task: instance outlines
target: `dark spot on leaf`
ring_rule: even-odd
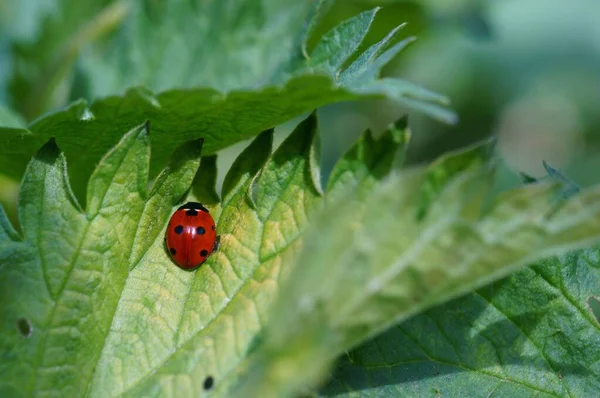
[[[213,387],[214,383],[214,379],[212,376],[208,376],[204,381],[203,386],[204,390],[209,390]]]
[[[176,250],[177,249],[173,248],[168,249],[170,250],[171,255],[175,255],[176,254]]]
[[[202,257],[206,257],[208,255],[208,251],[206,250],[202,250],[200,253],[200,254]]]
[[[220,235],[218,235],[215,240],[213,247],[212,252],[216,252],[218,250],[220,242]]]
[[[197,227],[196,231],[197,233],[197,234],[201,235],[205,234],[205,229],[202,227]]]
[[[33,331],[33,326],[32,326],[30,321],[24,318],[21,318],[17,320],[17,327],[22,336],[26,338],[30,337]]]
[[[183,228],[184,230],[183,226],[179,225],[177,226],[176,226],[174,230],[176,234],[180,234],[183,233]]]
[[[189,216],[197,216],[198,214],[198,212],[197,211],[193,209],[188,209],[190,210],[187,210],[185,214]]]

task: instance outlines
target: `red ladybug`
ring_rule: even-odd
[[[219,242],[219,236],[216,235],[216,228],[214,220],[207,209],[202,204],[195,202],[189,202],[179,208],[172,216],[167,227],[165,239],[166,247],[171,257],[180,268],[187,270],[191,270],[196,268],[202,264],[211,254],[217,250]]]

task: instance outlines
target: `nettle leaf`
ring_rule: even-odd
[[[480,289],[473,293],[427,311],[395,327],[352,352],[339,363],[331,380],[321,393],[326,396],[379,396],[383,395],[422,396],[433,395],[530,397],[595,396],[600,389],[600,325],[591,308],[591,302],[597,297],[600,284],[600,250],[595,247],[539,262],[505,279]]]
[[[102,92],[93,92],[90,97],[95,98],[101,94],[118,94],[89,103],[78,101],[61,111],[44,116],[25,129],[0,127],[0,172],[16,179],[20,178],[32,154],[53,136],[69,160],[71,183],[76,197],[83,203],[89,177],[102,156],[119,141],[122,133],[148,120],[152,123],[154,149],[151,161],[150,178],[154,178],[163,167],[174,148],[189,140],[205,138],[204,154],[209,155],[327,104],[369,98],[389,98],[423,110],[450,123],[456,120],[455,115],[446,109],[448,102],[445,97],[395,78],[378,79],[380,68],[405,47],[404,41],[393,45],[399,29],[395,30],[346,66],[371,26],[376,10],[366,12],[350,19],[323,37],[312,52],[307,53],[306,42],[316,22],[329,2],[295,2],[289,9],[277,3],[211,1],[207,2],[160,2],[143,10],[140,2],[134,3],[130,21],[124,24],[122,36],[109,55],[102,53],[101,58],[115,65],[114,57],[125,62],[123,81],[108,82],[91,78]],[[110,80],[111,73],[103,69],[104,62],[90,62],[102,71],[97,75]],[[130,88],[133,81],[151,88]],[[171,68],[184,68],[183,72]]]
[[[204,157],[199,172],[201,140],[182,145],[148,191],[149,143],[146,124],[131,130],[103,159],[90,178],[85,212],[79,208],[67,181],[65,156],[52,140],[43,147],[29,165],[20,192],[19,215],[25,235],[21,239],[1,213],[0,280],[2,322],[0,388],[3,396],[43,394],[106,396],[111,395],[144,395],[161,390],[167,393],[171,387],[185,395],[197,395],[207,377],[222,381],[251,346],[266,317],[265,311],[277,289],[278,283],[302,241],[298,238],[312,209],[322,200],[310,172],[310,161],[316,138],[316,117],[313,113],[270,157],[273,130],[263,132],[236,161],[225,179],[222,202],[210,206],[221,237],[221,248],[195,273],[183,271],[170,262],[163,245],[164,228],[173,209],[184,200],[191,185],[204,185],[215,180],[215,157]],[[214,189],[191,186],[191,198],[214,198]]]
[[[0,246],[0,272],[2,327],[1,350],[4,356],[0,366],[2,395],[12,396],[53,392],[62,395],[78,395],[86,391],[101,352],[130,269],[136,266],[163,229],[174,206],[180,202],[193,179],[199,160],[202,141],[193,142],[175,152],[166,172],[158,176],[151,190],[147,190],[149,150],[146,125],[131,130],[112,151],[106,155],[93,174],[89,186],[90,195],[85,212],[80,208],[69,188],[64,155],[52,139],[40,150],[28,166],[19,194],[19,218],[25,234],[21,239],[9,227]],[[29,332],[25,334],[23,325],[29,325]],[[3,226],[8,227],[3,216]]]
[[[316,117],[313,112],[271,156],[272,130],[262,132],[234,163],[224,181],[220,202],[214,187],[216,158],[211,156],[200,159],[203,140],[189,142],[175,150],[167,166],[148,189],[149,144],[147,123],[131,130],[100,162],[89,181],[86,207],[82,210],[69,188],[65,156],[51,139],[29,164],[20,192],[19,216],[24,233],[21,238],[0,211],[0,308],[1,396],[45,394],[104,396],[196,396],[209,389],[217,396],[246,395],[257,391],[282,397],[321,378],[335,357],[401,320],[507,274],[524,262],[598,238],[598,191],[585,190],[567,200],[550,219],[544,214],[559,186],[539,183],[509,191],[481,216],[480,208],[489,185],[489,172],[475,167],[488,152],[478,147],[449,156],[427,168],[388,173],[400,166],[409,135],[405,122],[398,122],[376,140],[368,131],[335,167],[323,198],[318,184]],[[164,229],[173,210],[188,198],[205,201],[217,223],[222,245],[197,272],[185,272],[171,263],[163,244]],[[423,212],[418,205],[424,196],[433,197]]]
[[[285,282],[270,314],[262,345],[246,362],[235,391],[241,396],[285,396],[311,386],[323,378],[337,356],[413,315],[499,279],[535,260],[598,241],[600,234],[600,189],[585,190],[565,201],[559,211],[549,214],[561,187],[554,184],[539,183],[506,191],[489,203],[493,172],[488,163],[475,167],[482,155],[489,152],[480,146],[444,158],[431,166],[392,174],[372,187],[368,196],[358,190],[327,205],[307,230],[305,242],[289,278]],[[424,188],[432,198],[423,212],[421,206]],[[435,189],[430,188],[433,178]]]

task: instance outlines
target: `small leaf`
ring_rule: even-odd
[[[323,68],[329,75],[336,76],[343,64],[358,48],[369,30],[377,12],[380,9],[377,8],[364,12],[340,24],[324,35],[319,43],[312,52],[307,65],[316,69]]]
[[[310,58],[307,47],[309,40],[314,33],[317,26],[321,21],[334,4],[335,0],[315,0],[313,8],[311,14],[307,20],[306,28],[301,36],[301,51],[305,59],[309,59]]]
[[[380,70],[398,54],[416,40],[414,37],[409,37],[397,43],[381,54],[374,58],[366,59],[364,64],[360,65],[356,65],[359,72],[353,70],[354,74],[345,74],[342,79],[346,80],[351,79],[350,81],[367,81],[374,80],[379,76]],[[356,62],[360,62],[364,60],[359,58]],[[355,82],[350,84],[356,84]],[[419,88],[418,90],[423,90]]]
[[[402,24],[390,31],[382,40],[372,45],[364,52],[345,70],[341,74],[339,79],[342,84],[351,82],[358,77],[368,75],[369,68],[381,53],[387,49],[390,44],[395,38],[398,32],[406,25]],[[411,41],[405,42],[396,46],[398,52]]]

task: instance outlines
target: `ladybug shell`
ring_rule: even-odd
[[[179,208],[172,216],[167,227],[165,239],[167,249],[171,257],[180,268],[187,270],[191,270],[201,265],[215,249],[217,239],[215,222],[209,212],[202,204],[194,202],[189,202]]]

